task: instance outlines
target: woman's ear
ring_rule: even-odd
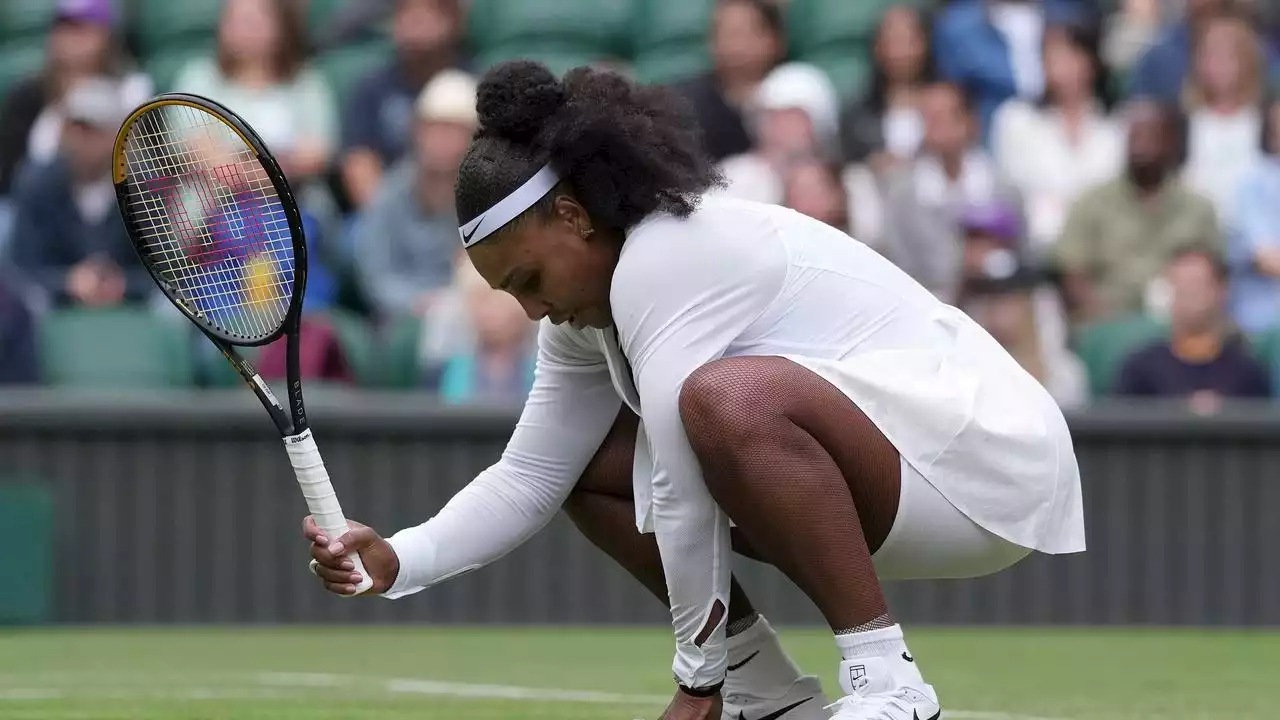
[[[556,211],[558,219],[568,224],[572,231],[584,239],[588,237],[594,232],[594,228],[588,215],[583,207],[573,199],[566,196],[559,196],[556,201]]]

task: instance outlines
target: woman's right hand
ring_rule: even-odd
[[[303,521],[304,536],[311,542],[312,570],[322,581],[326,590],[339,595],[354,595],[361,578],[346,555],[353,550],[357,551],[373,583],[372,587],[362,594],[374,595],[383,593],[393,585],[399,573],[399,559],[391,545],[371,528],[355,521],[348,520],[349,531],[338,538],[328,538],[315,523],[313,517],[309,515]]]

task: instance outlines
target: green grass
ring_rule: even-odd
[[[656,718],[672,689],[669,670],[671,638],[663,628],[641,629],[431,629],[414,626],[368,628],[67,629],[0,631],[0,717],[6,720],[63,719],[122,720],[517,720],[521,719],[592,720]],[[1280,694],[1280,634],[1256,632],[1190,632],[1155,630],[908,630],[911,648],[948,709],[1039,718],[1118,720],[1197,720],[1271,717]],[[425,682],[584,691],[632,696],[604,702],[492,700],[493,688],[480,688],[477,699],[443,696]],[[784,629],[786,643],[806,670],[820,674],[832,695],[836,653],[826,632]],[[960,720],[999,719],[969,714]]]

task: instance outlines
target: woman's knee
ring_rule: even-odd
[[[686,378],[679,395],[680,416],[691,443],[699,452],[716,448],[726,450],[752,436],[765,431],[771,418],[785,421],[794,393],[788,393],[786,377],[790,361],[774,357],[736,357],[716,360],[697,368]]]

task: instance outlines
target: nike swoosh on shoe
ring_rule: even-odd
[[[753,660],[759,653],[759,650],[750,655],[738,664],[732,664],[727,666],[727,670],[731,672],[741,668]]]
[[[791,711],[808,702],[814,699],[812,696],[799,701],[767,715],[754,720],[778,720]],[[748,720],[743,712],[740,712],[738,720]],[[938,720],[936,717],[931,720]]]

